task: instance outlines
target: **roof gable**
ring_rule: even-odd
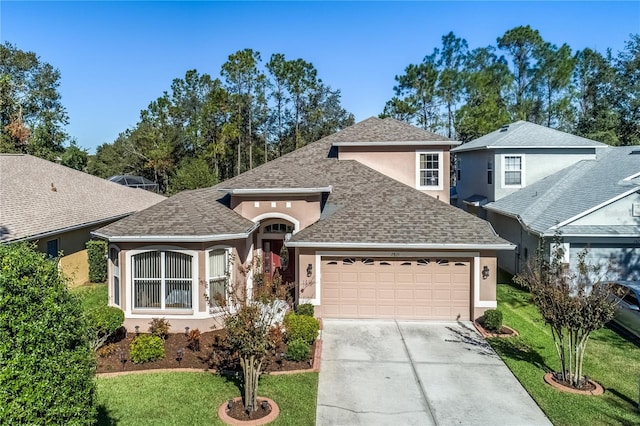
[[[459,143],[441,135],[436,134],[392,118],[381,119],[376,117],[371,117],[344,129],[330,136],[333,145],[378,143],[387,145],[404,144],[408,142],[425,143],[436,142],[447,145],[456,145]]]

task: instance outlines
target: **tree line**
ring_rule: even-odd
[[[136,126],[121,133],[114,143],[100,145],[88,166],[88,172],[103,177],[125,173],[145,176],[157,182],[163,192],[172,193],[182,190],[209,186],[234,176],[353,124],[355,118],[340,105],[340,90],[333,90],[320,79],[313,64],[302,59],[289,60],[282,54],[274,53],[264,65],[260,53],[251,49],[244,49],[230,55],[221,67],[219,79],[193,69],[187,71],[184,77],[174,79],[170,88],[143,110]]]
[[[497,39],[497,44],[470,50],[467,41],[451,32],[442,37],[442,44],[424,57],[423,62],[407,65],[403,74],[395,76],[394,96],[385,105],[380,117],[393,117],[464,142],[477,138],[513,121],[525,120],[614,145],[640,145],[640,36],[632,33],[623,50],[614,55],[610,48],[603,53],[587,48],[575,52],[566,43],[558,46],[544,40],[538,31],[528,26],[520,26],[509,30]]]

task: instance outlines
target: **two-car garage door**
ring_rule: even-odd
[[[471,287],[470,282],[470,260],[453,258],[413,258],[409,259],[354,257],[323,257],[321,269],[321,301],[323,318],[374,318],[468,320],[470,316]]]

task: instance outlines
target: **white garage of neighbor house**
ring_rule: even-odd
[[[456,142],[392,119],[370,118],[211,188],[182,192],[148,209],[99,230],[94,234],[109,241],[110,253],[109,272],[110,304],[124,309],[126,327],[144,326],[154,317],[166,317],[177,330],[186,326],[205,328],[220,318],[214,296],[225,297],[226,284],[249,289],[277,273],[294,285],[293,303],[313,303],[317,316],[328,318],[380,318],[468,320],[479,317],[488,308],[496,308],[496,253],[515,247],[498,236],[487,222],[447,204],[449,150]],[[403,166],[402,173],[387,172]],[[348,154],[344,159],[341,150],[346,147]],[[251,267],[260,258],[259,268]],[[234,260],[227,271],[229,257]]]

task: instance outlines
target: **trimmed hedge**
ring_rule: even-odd
[[[89,281],[96,283],[102,283],[106,282],[107,276],[107,242],[100,240],[91,240],[86,243],[89,267]]]
[[[314,305],[309,303],[308,303],[297,305],[296,312],[299,315],[303,315],[307,316],[314,317]]]
[[[104,344],[110,336],[118,330],[122,325],[124,321],[124,312],[118,308],[106,306],[96,307],[85,312],[85,317],[87,318],[88,328],[88,332],[87,334],[91,348],[95,350]]]
[[[154,361],[165,358],[165,353],[163,341],[160,337],[152,335],[140,335],[133,340],[130,345],[130,357],[132,362],[136,364]]]
[[[310,350],[309,344],[301,339],[297,339],[292,341],[288,345],[286,355],[285,354],[286,359],[294,361],[303,361],[309,358]]]
[[[0,425],[93,425],[96,419],[95,386],[94,380],[95,360],[86,338],[87,326],[79,299],[70,293],[58,270],[58,263],[48,261],[45,254],[36,252],[32,244],[0,244]]]
[[[503,316],[501,311],[494,309],[490,309],[485,311],[484,315],[483,324],[484,328],[489,331],[496,332],[496,333],[500,331],[502,327],[503,323]]]
[[[290,312],[286,314],[284,319],[285,333],[289,342],[299,339],[303,340],[308,344],[312,344],[318,336],[319,328],[319,321],[312,317],[304,315],[300,315]]]

